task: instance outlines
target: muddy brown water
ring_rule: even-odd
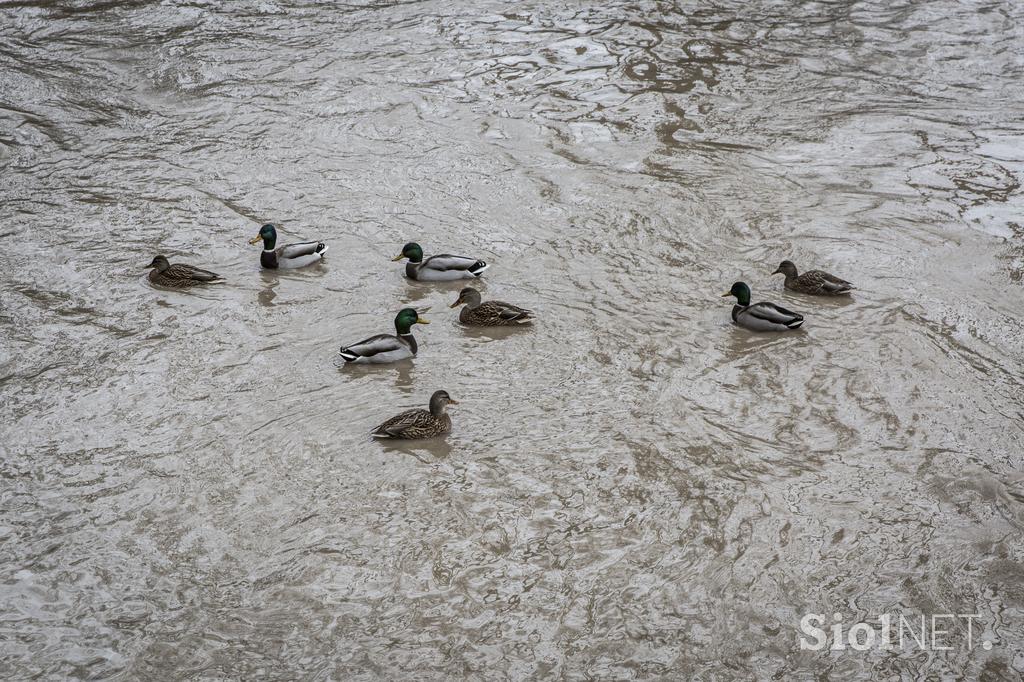
[[[62,2],[0,2],[0,448],[0,676],[11,680],[781,679],[1019,679],[1024,670],[1024,477],[1021,178],[1024,174],[1024,7],[1014,2],[406,2]],[[540,321],[532,331],[467,332],[448,308],[460,285],[408,283],[392,257],[407,240],[493,262],[481,286],[486,296],[534,308]],[[978,614],[971,648],[960,620],[940,649],[801,650],[801,617],[839,612],[846,627],[882,615]],[[337,347],[391,327],[396,310],[429,306],[416,360],[381,369],[338,368]],[[367,439],[372,426],[401,409],[422,406],[438,387],[459,400],[450,437],[391,447]],[[724,292],[735,279],[808,318],[801,333],[757,336],[731,326]],[[283,240],[320,238],[331,245],[325,265],[297,272],[261,273],[251,238],[264,220],[279,223]],[[822,301],[787,293],[771,273],[782,258],[832,271],[860,286],[852,300]],[[152,288],[144,268],[157,252],[223,273],[229,285],[183,293]]]

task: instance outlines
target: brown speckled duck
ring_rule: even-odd
[[[448,433],[451,429],[451,420],[447,412],[447,406],[458,404],[446,391],[440,390],[433,393],[429,403],[429,410],[417,409],[409,410],[393,417],[374,429],[371,434],[374,438],[391,439],[418,439],[435,437]]]
[[[171,264],[164,255],[156,255],[148,267],[152,268],[148,276],[150,282],[164,287],[185,288],[200,285],[222,283],[226,280],[218,274],[186,264]]]
[[[800,293],[824,296],[849,295],[855,287],[851,283],[820,270],[811,270],[799,275],[795,264],[788,260],[784,260],[772,274],[785,274],[784,286],[788,289]]]
[[[467,287],[461,291],[458,298],[450,307],[454,308],[463,304],[466,306],[460,311],[459,320],[464,324],[472,326],[500,326],[519,325],[533,323],[533,312],[501,301],[490,301],[482,302],[480,293],[475,288]]]

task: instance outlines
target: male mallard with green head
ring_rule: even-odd
[[[437,255],[424,259],[423,249],[417,243],[411,242],[404,246],[401,253],[391,260],[396,261],[408,259],[406,266],[406,276],[410,279],[421,281],[448,281],[479,277],[489,266],[485,261],[469,257],[444,254]]]
[[[795,264],[788,260],[784,260],[772,274],[785,274],[784,288],[800,293],[825,296],[833,296],[850,294],[855,287],[851,283],[820,270],[811,270],[799,275]]]
[[[292,269],[304,267],[320,261],[328,249],[327,245],[320,241],[290,244],[276,247],[277,235],[276,228],[271,224],[265,224],[254,238],[248,241],[251,245],[263,241],[263,247],[260,260],[262,268],[271,269]]]
[[[753,331],[775,331],[780,332],[794,330],[800,327],[804,320],[803,316],[788,310],[770,302],[762,302],[752,305],[750,303],[751,290],[745,282],[735,282],[728,293],[722,294],[723,297],[733,296],[737,298],[737,303],[732,309],[732,319],[737,325]]]
[[[450,307],[454,308],[462,305],[466,305],[460,311],[459,318],[462,323],[471,326],[502,326],[528,324],[533,322],[533,312],[501,301],[490,301],[482,302],[480,293],[475,288],[467,287],[461,291],[458,298]]]
[[[427,320],[420,318],[416,310],[407,307],[398,313],[394,322],[397,335],[380,334],[341,348],[339,352],[346,362],[373,363],[377,364],[394,362],[414,357],[418,349],[417,343],[411,332],[412,324],[430,324]]]
[[[223,277],[213,272],[182,263],[171,264],[164,255],[156,255],[148,267],[153,269],[149,272],[148,279],[154,284],[167,287],[184,288],[199,285],[221,283],[225,281]]]
[[[371,434],[374,438],[391,439],[418,439],[435,437],[448,433],[451,429],[451,420],[447,412],[447,405],[458,405],[457,401],[453,400],[446,391],[438,390],[430,397],[429,410],[415,409],[406,411],[386,421],[374,429]]]

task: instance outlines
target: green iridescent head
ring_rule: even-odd
[[[398,313],[395,319],[395,326],[398,334],[409,334],[413,324],[429,324],[428,321],[420,317],[415,309],[409,308],[405,308]]]
[[[750,305],[751,291],[749,287],[746,283],[740,281],[733,284],[729,292],[722,294],[723,297],[734,296],[740,305],[746,306]]]
[[[276,243],[277,234],[275,227],[271,224],[264,224],[261,228],[257,236],[249,241],[250,244],[255,244],[262,240],[263,241],[265,250],[272,250]]]
[[[413,263],[418,263],[423,261],[423,250],[417,243],[411,242],[405,245],[399,255],[391,260],[396,261],[406,259]]]

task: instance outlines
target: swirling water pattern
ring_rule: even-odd
[[[0,4],[0,338],[2,509],[0,524],[0,675],[7,679],[616,679],[1019,679],[1024,672],[1024,378],[1024,232],[1019,221],[1024,160],[1024,7],[1014,2],[772,2],[416,2],[3,0]],[[882,613],[978,613],[992,650],[801,651],[798,624],[806,612],[848,614],[850,623]],[[528,334],[469,333],[447,309],[459,286],[409,284],[389,258],[413,238],[430,251],[465,252],[491,260],[484,294],[536,309],[541,322]],[[432,307],[416,362],[362,372],[336,366],[338,345],[384,330],[403,304]],[[446,442],[390,449],[366,438],[370,427],[443,387],[460,401]],[[741,277],[762,297],[806,313],[804,332],[763,338],[732,328],[722,291]],[[265,274],[247,240],[262,221],[278,221],[287,240],[321,238],[332,246],[324,267]],[[816,301],[788,293],[769,274],[783,258],[833,271],[861,287],[850,301]],[[152,289],[143,273],[156,252],[222,272],[229,286],[182,293]]]

